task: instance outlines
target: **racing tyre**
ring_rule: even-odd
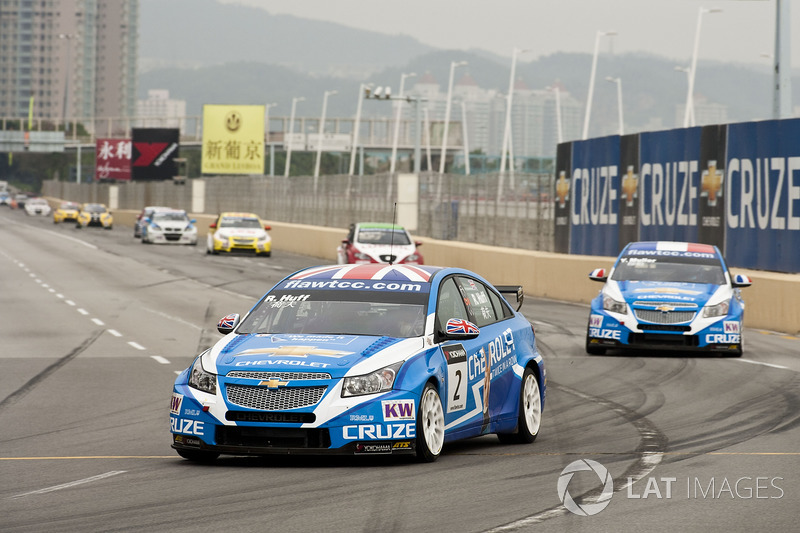
[[[536,377],[532,369],[528,366],[524,372],[520,390],[518,424],[517,422],[517,433],[498,434],[499,440],[505,444],[521,444],[532,443],[538,435],[541,424],[542,416],[542,407],[540,391]]]
[[[417,430],[416,451],[417,459],[421,462],[432,462],[437,460],[441,452],[444,441],[444,413],[441,400],[436,388],[430,382],[426,384],[420,399],[417,417]]]
[[[590,343],[589,337],[587,335],[586,344],[586,352],[591,355],[604,355],[606,352],[606,348],[595,345]]]
[[[199,450],[176,449],[178,455],[188,460],[195,462],[207,464],[215,461],[219,457],[218,453]]]

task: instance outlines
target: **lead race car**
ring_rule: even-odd
[[[603,288],[592,301],[586,340],[586,352],[599,355],[611,348],[629,348],[721,352],[740,357],[743,350],[743,316],[745,305],[739,289],[751,285],[750,277],[740,274],[732,276],[718,247],[705,244],[665,241],[629,243],[621,252],[610,272],[598,268],[589,275],[590,279],[604,283]]]
[[[184,458],[200,462],[214,461],[220,454],[251,455],[282,454],[414,454],[422,461],[436,461],[447,442],[494,432],[505,443],[531,443],[539,433],[545,397],[546,377],[543,359],[537,350],[533,326],[503,296],[512,294],[521,307],[523,295],[520,286],[495,287],[476,274],[462,269],[421,266],[372,264],[321,266],[298,271],[277,283],[242,319],[235,313],[221,319],[217,329],[226,336],[200,355],[175,380],[171,408],[172,447]]]

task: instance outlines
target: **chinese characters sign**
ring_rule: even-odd
[[[96,139],[96,158],[95,181],[116,180],[131,180],[131,161],[132,147],[130,139]]]
[[[202,174],[264,174],[264,125],[265,109],[263,105],[204,105],[202,147]]]

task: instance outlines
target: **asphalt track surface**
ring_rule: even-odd
[[[532,445],[501,445],[493,435],[448,445],[437,462],[423,465],[402,457],[224,457],[208,467],[183,460],[170,448],[169,407],[172,380],[200,351],[220,338],[215,322],[230,312],[245,313],[265,291],[289,272],[325,261],[282,252],[278,242],[271,258],[206,255],[203,243],[196,247],[142,245],[129,227],[79,229],[4,208],[0,208],[0,479],[0,532],[173,531],[356,531],[360,532],[615,531],[796,531],[800,490],[800,338],[745,328],[746,346],[743,358],[682,354],[617,354],[591,357],[584,352],[588,306],[529,299],[522,311],[534,325],[547,368],[548,392],[540,436]],[[561,476],[565,468],[577,461],[588,469]],[[566,509],[562,496],[577,513]]]

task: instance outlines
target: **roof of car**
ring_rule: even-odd
[[[366,264],[335,265],[312,267],[294,273],[287,279],[330,280],[373,280],[396,281],[407,281],[429,283],[431,278],[438,272],[444,269],[444,267],[432,266],[404,265],[406,264],[392,265],[372,263]]]
[[[223,212],[219,214],[221,217],[244,218],[259,218],[257,214],[245,212]]]
[[[361,229],[367,228],[382,229],[395,229],[404,230],[403,226],[398,225],[389,223],[362,222],[357,225]]]
[[[626,253],[633,250],[650,251],[666,251],[683,252],[704,253],[717,255],[717,250],[715,246],[706,244],[676,241],[642,241],[629,243],[626,249]]]

